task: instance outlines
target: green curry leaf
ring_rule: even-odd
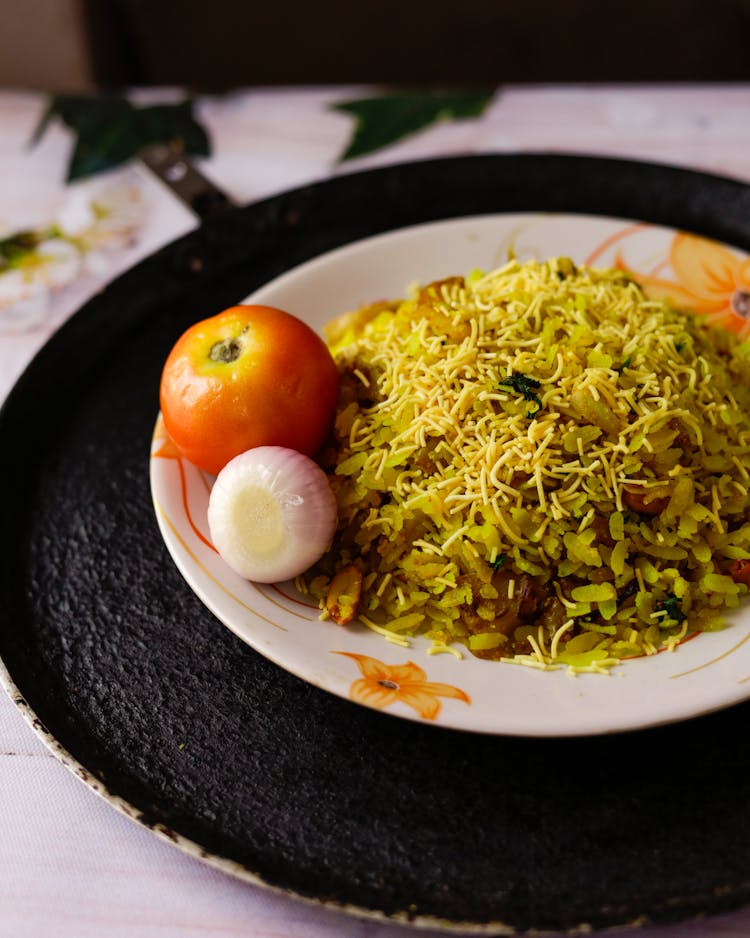
[[[501,553],[495,560],[490,563],[490,565],[493,571],[496,572],[501,569],[504,564],[506,560],[506,553]]]
[[[470,91],[422,92],[416,91],[395,93],[382,96],[350,100],[334,104],[332,109],[352,115],[356,121],[353,133],[346,149],[340,158],[341,162],[374,152],[439,121],[446,121],[481,116],[493,96],[493,91]]]
[[[682,610],[680,600],[676,597],[674,593],[669,593],[662,599],[658,599],[654,604],[654,611],[657,612],[665,611],[667,614],[667,618],[676,622],[679,624],[687,618],[686,614]]]

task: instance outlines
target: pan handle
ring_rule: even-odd
[[[178,145],[158,144],[141,149],[138,155],[142,164],[202,221],[206,221],[236,209],[237,205],[231,200],[229,196],[211,182],[197,170]]]

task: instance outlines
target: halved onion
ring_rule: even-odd
[[[209,498],[208,523],[213,543],[223,560],[239,575],[249,580],[268,583],[290,579],[303,572],[322,556],[332,540],[337,520],[336,501],[325,474],[313,460],[295,450],[276,446],[264,446],[251,449],[232,459],[218,474]]]

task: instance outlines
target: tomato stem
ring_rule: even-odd
[[[242,339],[247,331],[247,327],[244,327],[238,336],[226,338],[214,343],[209,352],[209,357],[212,361],[220,363],[231,363],[237,360],[241,355],[244,345]]]
[[[227,340],[222,340],[214,344],[211,348],[209,353],[209,357],[213,362],[230,363],[234,361],[238,358],[241,351],[241,346],[235,338]]]

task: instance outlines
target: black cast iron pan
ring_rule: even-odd
[[[344,176],[222,213],[122,276],[69,320],[38,354],[10,394],[0,414],[0,480],[6,503],[0,519],[0,651],[10,692],[50,745],[93,787],[135,818],[226,870],[297,896],[366,914],[455,928],[560,930],[650,920],[672,920],[734,908],[750,900],[750,704],[672,726],[616,736],[554,740],[489,737],[422,726],[358,707],[299,681],[246,646],[215,620],[183,582],[160,539],[149,495],[148,460],[161,366],[172,343],[189,324],[240,300],[279,273],[328,249],[386,230],[439,218],[495,212],[562,211],[636,218],[689,230],[750,250],[750,189],[738,182],[674,168],[621,161],[546,155],[489,155],[415,163]]]

